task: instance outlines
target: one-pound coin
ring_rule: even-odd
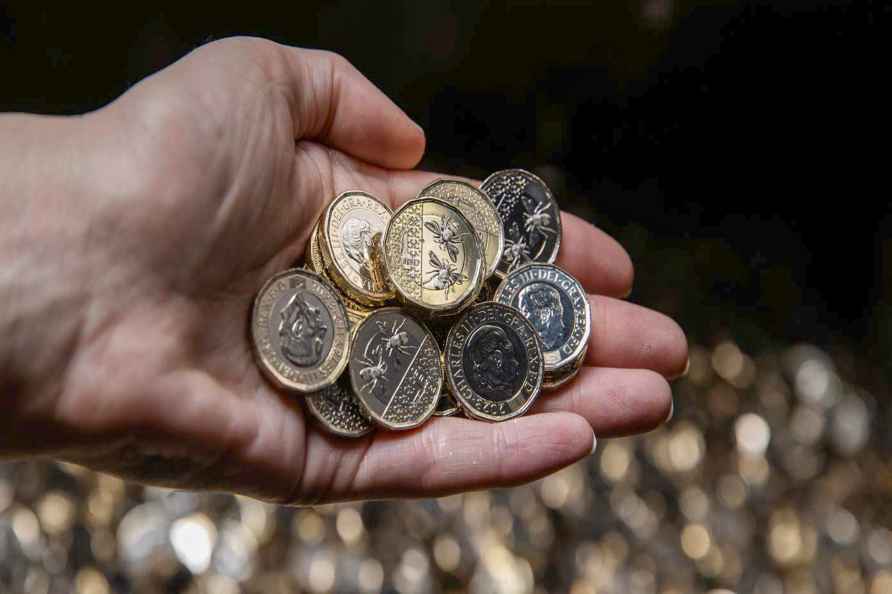
[[[548,186],[540,178],[520,168],[494,172],[482,183],[481,188],[494,204],[502,220],[505,239],[503,254],[496,272],[501,277],[530,262],[553,263],[557,257],[562,232],[559,208]]]
[[[354,394],[350,382],[348,374],[342,374],[336,383],[322,390],[308,394],[305,399],[308,410],[324,428],[330,432],[343,437],[360,437],[373,430],[374,425]]]
[[[419,192],[419,197],[432,196],[441,199],[455,206],[468,220],[476,231],[484,258],[484,279],[488,279],[495,271],[502,256],[504,238],[502,222],[497,210],[489,198],[477,188],[465,182],[455,180],[439,179],[427,186]]]
[[[384,261],[389,278],[402,302],[419,314],[431,317],[455,314],[472,303],[479,292],[484,264],[477,237],[472,225],[457,208],[437,198],[423,197],[407,202],[395,212],[384,236]]]
[[[378,306],[394,297],[393,289],[386,283],[381,282],[385,275],[371,268],[376,264],[371,257],[373,239],[377,233],[383,233],[391,217],[390,209],[369,193],[357,191],[348,191],[337,196],[326,209],[322,217],[319,232],[319,244],[326,270],[341,290],[355,301],[368,306]]]
[[[340,298],[346,308],[350,322],[355,325],[362,321],[372,310],[370,307],[357,302],[341,290],[328,273],[323,260],[319,240],[319,226],[317,225],[311,234],[306,261],[309,269],[321,275],[325,280],[329,281],[334,288],[338,290]]]
[[[349,367],[349,374],[353,390],[365,410],[374,421],[387,429],[398,430],[413,428],[425,422],[433,413],[437,405],[442,385],[442,372],[440,362],[440,351],[432,334],[402,308],[388,307],[375,310],[355,329]]]
[[[349,326],[346,310],[333,288],[318,274],[303,269],[290,269],[277,274],[266,282],[255,299],[252,318],[252,338],[260,368],[274,382],[281,387],[302,392],[315,392],[333,384],[346,366],[350,351]]]
[[[523,414],[533,403],[540,392],[544,373],[544,366],[541,344],[535,329],[517,309],[499,303],[489,302],[473,306],[458,320],[449,333],[445,355],[446,373],[449,389],[456,398],[467,416],[485,421],[502,421]]]
[[[535,328],[542,343],[546,384],[551,385],[551,379],[565,378],[578,364],[586,350],[591,331],[591,312],[587,295],[577,280],[571,275],[554,265],[534,263],[511,272],[497,289],[494,301],[517,308]]]

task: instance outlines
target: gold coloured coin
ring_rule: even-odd
[[[546,378],[553,374],[557,376],[564,375],[578,362],[587,347],[591,331],[591,312],[587,293],[573,276],[556,266],[549,264],[531,263],[510,273],[499,286],[494,297],[494,301],[515,307],[527,318],[536,330],[543,345]]]
[[[346,366],[350,351],[349,326],[346,309],[333,288],[318,274],[302,269],[289,269],[275,275],[264,284],[255,299],[251,329],[254,348],[261,369],[277,386],[302,392],[315,392],[333,384]]]
[[[473,306],[458,320],[449,333],[445,355],[446,375],[449,388],[467,416],[485,421],[502,421],[521,415],[532,405],[541,390],[544,372],[541,343],[535,329],[517,309],[493,301]]]
[[[313,271],[319,274],[323,274],[325,271],[325,267],[319,242],[318,233],[319,228],[318,223],[313,229],[306,252],[307,252],[305,260],[308,267]]]
[[[587,348],[580,355],[578,359],[563,367],[545,375],[543,379],[543,390],[553,390],[567,383],[576,377],[583,364]]]
[[[349,374],[353,390],[362,406],[374,421],[386,428],[394,430],[410,429],[423,423],[432,415],[437,405],[442,386],[442,372],[440,364],[440,351],[432,334],[404,310],[395,306],[375,310],[354,330],[353,349],[349,364]]]
[[[378,306],[394,297],[393,289],[385,282],[381,282],[385,275],[372,269],[374,262],[370,256],[374,236],[378,233],[383,233],[391,217],[391,210],[372,195],[358,191],[347,191],[337,196],[326,209],[323,214],[318,235],[318,241],[326,271],[341,290],[352,299],[367,306]]]
[[[439,316],[457,313],[474,301],[480,289],[483,270],[483,260],[476,234],[472,225],[458,209],[437,198],[423,197],[407,202],[395,212],[384,236],[384,258],[386,270],[399,298],[409,307],[426,316]]]
[[[314,229],[311,235],[306,262],[308,268],[322,276],[337,290],[342,301],[346,308],[351,324],[355,325],[362,321],[372,310],[372,309],[355,301],[341,291],[326,270],[322,258],[317,225]]]
[[[307,394],[305,399],[307,408],[316,420],[328,431],[343,437],[360,437],[372,431],[375,426],[359,403],[352,390],[348,374],[342,374],[336,383],[319,391]]]
[[[502,256],[504,237],[502,222],[497,210],[489,198],[477,188],[468,183],[456,180],[440,179],[430,184],[419,192],[420,197],[433,196],[453,205],[467,218],[477,233],[484,259],[484,280],[492,276],[496,269]]]

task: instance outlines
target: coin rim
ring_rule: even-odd
[[[437,388],[438,396],[432,400],[432,405],[421,419],[411,424],[396,424],[388,422],[370,408],[361,394],[354,384],[354,376],[350,370],[349,361],[347,371],[349,376],[351,388],[361,406],[374,422],[385,429],[396,431],[410,430],[420,426],[432,417],[439,400],[439,395],[443,387],[443,367],[439,364],[438,384]],[[376,309],[360,323],[356,325],[351,334],[351,362],[352,360],[352,343],[358,335],[361,328],[379,313],[397,312],[409,318],[423,330],[439,353],[440,349],[435,338],[427,326],[410,314],[405,308],[397,306],[389,306]]]
[[[331,389],[338,384],[340,377],[332,385],[317,391],[306,394],[305,399],[307,409],[317,422],[326,430],[340,437],[353,438],[357,438],[365,436],[374,431],[375,425],[370,419],[366,418],[368,422],[368,426],[360,432],[353,432],[341,429],[332,423],[320,412],[316,402],[316,398],[322,391]],[[352,383],[348,378],[347,382],[349,390],[353,392]],[[353,393],[352,396],[358,403],[359,398]],[[366,412],[360,403],[358,405],[361,411]]]
[[[494,216],[498,231],[498,241],[497,256],[492,264],[487,264],[484,268],[485,273],[484,282],[494,275],[503,254],[505,237],[504,232],[504,225],[496,207],[488,195],[479,188],[465,181],[447,178],[438,178],[426,186],[418,193],[417,197],[432,197],[447,201],[441,197],[431,194],[427,194],[428,191],[438,186],[447,186],[452,185],[468,188],[482,197],[484,203],[491,208],[490,213]],[[480,240],[480,232],[476,229],[478,237],[478,243],[483,244]],[[481,250],[484,261],[486,260],[485,250]]]
[[[362,304],[376,306],[394,298],[395,294],[393,287],[388,285],[387,290],[377,293],[356,287],[342,271],[340,264],[332,253],[328,236],[330,232],[329,226],[331,214],[339,202],[351,196],[358,195],[372,200],[380,205],[393,217],[393,210],[382,201],[367,192],[359,190],[347,190],[339,194],[328,204],[319,220],[320,232],[318,236],[318,241],[323,260],[330,277],[347,296]],[[389,224],[389,219],[385,223],[385,229]]]
[[[430,196],[413,198],[401,205],[393,214],[385,232],[383,242],[383,259],[387,274],[399,300],[411,310],[420,309],[424,317],[433,316],[457,315],[476,299],[481,287],[481,276],[484,261],[478,236],[472,224],[456,207],[441,199]],[[390,271],[387,249],[388,242],[391,235],[391,224],[404,210],[418,202],[435,202],[449,209],[458,215],[473,232],[473,238],[477,251],[476,266],[473,275],[469,275],[469,281],[473,279],[471,289],[463,299],[452,304],[444,304],[432,305],[417,301],[406,295],[395,280]]]
[[[497,176],[516,172],[523,176],[527,176],[538,182],[544,187],[546,194],[556,208],[558,215],[556,219],[557,230],[554,247],[552,253],[548,259],[544,261],[533,260],[530,262],[553,264],[556,260],[559,253],[562,237],[562,226],[561,215],[562,211],[549,186],[538,176],[524,169],[515,168],[501,170],[491,173],[480,185],[480,189],[490,200],[497,210],[498,206],[486,190],[483,189],[485,185]],[[495,274],[500,280],[504,278],[510,273],[500,270],[498,265]],[[505,235],[503,226],[503,237]]]
[[[350,326],[345,307],[335,289],[318,273],[301,268],[289,268],[275,274],[265,282],[255,296],[252,309],[251,328],[252,347],[259,367],[266,377],[279,387],[289,391],[296,391],[302,393],[315,392],[333,384],[347,366],[351,352]],[[309,276],[329,291],[339,309],[345,330],[345,345],[342,358],[336,364],[334,370],[330,375],[331,379],[327,379],[315,384],[302,383],[290,380],[281,376],[265,359],[259,347],[259,330],[257,322],[258,312],[263,295],[268,291],[271,286],[281,279],[291,275]],[[336,325],[336,312],[330,312]]]
[[[454,398],[460,405],[465,415],[474,419],[492,422],[498,422],[508,420],[523,415],[532,405],[541,393],[544,376],[544,360],[541,343],[538,333],[532,325],[521,312],[514,307],[493,301],[476,304],[466,311],[463,315],[450,329],[446,343],[444,362],[444,369],[449,388]],[[486,307],[494,307],[508,310],[518,317],[528,328],[534,338],[538,354],[542,363],[539,367],[539,372],[536,379],[536,389],[526,402],[509,414],[500,416],[485,413],[476,409],[462,397],[455,384],[448,353],[454,340],[456,328],[463,322],[465,317],[470,316],[475,310]],[[507,401],[516,399],[519,395],[515,395]],[[462,345],[463,352],[466,345]]]
[[[564,275],[576,285],[585,302],[585,328],[584,335],[575,349],[568,355],[560,359],[553,365],[545,364],[545,374],[559,370],[564,367],[578,360],[588,347],[592,329],[591,316],[591,305],[586,291],[575,277],[562,268],[554,264],[531,262],[514,270],[503,279],[497,288],[493,296],[493,301],[514,307],[511,303],[505,303],[500,299],[509,292],[507,287],[512,275],[518,274],[528,268],[539,267],[549,267]],[[543,351],[543,357],[545,352],[553,351]]]

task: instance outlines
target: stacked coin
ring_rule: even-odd
[[[493,173],[479,188],[459,180],[438,180],[421,189],[417,196],[394,211],[367,192],[347,191],[334,198],[317,220],[306,251],[305,268],[282,271],[263,286],[255,302],[252,335],[260,367],[278,388],[306,394],[308,412],[334,434],[350,438],[365,435],[376,425],[391,430],[412,429],[434,416],[459,415],[496,422],[521,415],[531,407],[542,388],[555,388],[573,378],[584,360],[592,322],[587,295],[572,276],[554,265],[561,238],[560,212],[550,190],[540,178],[520,169]]]

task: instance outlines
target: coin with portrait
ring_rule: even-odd
[[[493,275],[501,259],[504,240],[502,222],[497,210],[489,198],[482,192],[471,184],[458,180],[438,179],[421,190],[419,196],[433,196],[455,206],[469,221],[477,233],[484,260],[484,280]]]
[[[488,302],[476,305],[463,314],[450,331],[445,352],[446,377],[450,389],[467,416],[488,421],[502,421],[522,414],[532,405],[542,386],[544,368],[541,344],[535,329],[517,309],[500,303]]]
[[[376,264],[371,257],[374,236],[379,233],[383,233],[391,217],[391,209],[370,194],[358,191],[347,191],[337,196],[323,213],[318,234],[319,245],[326,271],[342,291],[359,303],[369,306],[377,306],[393,298],[393,290],[386,282],[382,282],[384,275],[372,267]]]
[[[497,289],[494,300],[517,308],[530,322],[536,330],[542,343],[546,377],[558,371],[565,372],[557,375],[564,375],[580,360],[587,346],[591,330],[591,312],[587,294],[575,278],[558,267],[550,264],[531,264],[510,273]]]
[[[440,351],[432,334],[402,308],[386,307],[374,311],[355,328],[353,339],[353,347],[349,365],[349,376],[353,390],[364,409],[375,422],[388,429],[397,430],[410,429],[423,423],[432,415],[437,405],[442,385],[442,373],[440,363]]]
[[[261,370],[275,383],[281,387],[302,392],[313,392],[333,384],[346,366],[349,355],[349,325],[346,310],[332,287],[319,274],[301,269],[290,269],[274,275],[259,291],[254,304],[251,329],[253,344]]]
[[[438,198],[422,197],[407,202],[394,213],[384,237],[383,256],[386,270],[400,300],[419,314],[430,316],[454,314],[471,304],[479,292],[484,265],[476,233],[468,219],[456,208]]]
[[[307,408],[312,415],[324,428],[330,432],[343,437],[360,437],[374,430],[374,425],[354,394],[351,386],[348,374],[342,374],[336,383],[319,391],[307,394],[305,400]]]
[[[551,191],[542,179],[527,171],[516,168],[493,173],[481,184],[481,189],[494,204],[502,221],[504,236],[504,247],[501,260],[495,272],[500,276],[504,276],[529,262],[553,263],[557,257],[562,233],[560,211]]]

